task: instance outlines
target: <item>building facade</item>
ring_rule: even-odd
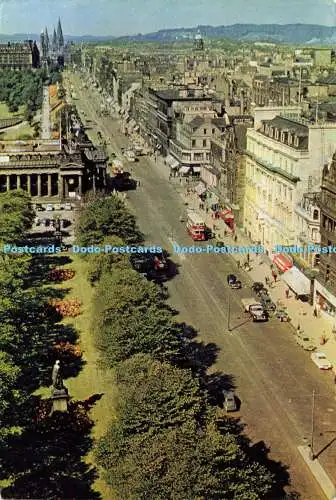
[[[55,197],[61,200],[68,199],[79,199],[85,191],[92,189],[103,189],[106,185],[106,168],[107,156],[96,158],[96,151],[86,149],[82,152],[78,151],[70,154],[60,150],[58,141],[40,141],[36,142],[27,140],[25,149],[22,144],[19,150],[14,143],[6,142],[0,142],[0,192],[18,189],[22,189],[35,198],[50,198]]]
[[[195,173],[201,173],[201,164],[206,164],[210,165],[210,157],[211,139],[220,137],[223,133],[227,124],[224,118],[216,118],[213,112],[213,117],[205,117],[197,116],[190,121],[181,121],[177,123],[176,130],[176,138],[170,140],[169,145],[170,154],[178,161],[185,174],[190,168]]]
[[[336,154],[334,154],[331,162],[324,169],[322,178],[320,206],[321,214],[321,224],[320,228],[321,238],[321,247],[331,246],[336,247]],[[319,274],[315,284],[314,302],[319,304],[322,311],[332,316],[336,316],[336,253],[321,253],[320,257]]]
[[[0,69],[10,69],[17,70],[37,68],[39,65],[39,51],[37,46],[35,42],[30,40],[22,43],[15,43],[9,42],[5,44],[0,44]]]
[[[247,130],[246,167],[246,188],[244,212],[244,228],[249,237],[261,242],[270,253],[277,244],[286,246],[294,244],[297,238],[297,230],[295,214],[295,209],[300,203],[304,194],[312,191],[313,187],[320,183],[323,166],[331,156],[336,138],[336,125],[327,123],[312,125],[301,120],[277,115],[276,108],[269,108],[275,114],[274,118],[260,120],[257,109],[255,116],[255,128]]]

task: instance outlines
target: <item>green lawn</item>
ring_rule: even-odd
[[[13,127],[2,133],[0,130],[1,136],[1,140],[19,140],[25,138],[29,138],[33,139],[34,131],[34,129],[27,123],[23,123],[21,124]]]
[[[65,318],[63,321],[64,324],[72,325],[79,333],[79,341],[81,348],[84,353],[83,357],[85,364],[82,370],[77,377],[66,379],[65,384],[69,391],[69,394],[73,399],[80,400],[97,393],[104,393],[103,397],[97,402],[91,411],[90,415],[95,424],[91,434],[95,438],[102,436],[107,429],[109,423],[115,414],[115,392],[111,374],[100,369],[97,364],[98,357],[98,353],[94,345],[90,327],[92,315],[92,306],[93,290],[86,278],[87,274],[87,264],[83,259],[76,255],[72,255],[72,262],[64,266],[64,268],[72,268],[76,273],[74,278],[59,285],[54,285],[58,288],[64,288],[71,289],[65,299],[78,298],[81,302],[81,314],[75,318]],[[100,492],[103,500],[114,500],[113,494],[102,480],[98,479],[94,485],[94,489]],[[48,397],[50,388],[41,388],[38,394]],[[88,463],[93,463],[92,456],[88,455],[84,460]]]
[[[2,102],[0,102],[0,119],[4,119],[18,116],[19,115],[23,115],[25,107],[26,106],[20,106],[19,110],[17,112],[13,113],[10,112],[6,103]]]

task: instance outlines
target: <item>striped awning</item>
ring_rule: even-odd
[[[273,258],[273,262],[276,266],[281,272],[285,272],[293,267],[293,262],[292,258],[288,255],[280,254],[276,254]]]

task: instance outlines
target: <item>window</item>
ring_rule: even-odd
[[[213,136],[215,133],[215,129],[213,127],[212,132]]]
[[[208,134],[207,133],[207,129],[204,129],[204,135]]]
[[[196,141],[194,138],[192,141],[192,147],[195,147],[196,145]]]
[[[207,145],[207,140],[203,140],[203,147],[206,147]]]
[[[299,145],[299,139],[297,136],[295,139],[295,147],[298,147]]]
[[[315,209],[313,212],[313,218],[314,220],[318,220],[319,216],[319,212],[318,209]]]

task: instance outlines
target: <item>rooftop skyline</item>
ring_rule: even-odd
[[[307,24],[336,25],[336,0],[282,0],[277,2],[270,0],[237,0],[229,4],[219,0],[154,0],[89,0],[0,0],[0,34],[23,33],[39,33],[46,25],[51,27],[57,24],[58,17],[61,17],[63,32],[70,35],[81,35],[85,34],[118,36],[151,32],[166,28],[189,27],[200,25],[229,25],[238,23],[269,24],[285,24],[300,23]]]

